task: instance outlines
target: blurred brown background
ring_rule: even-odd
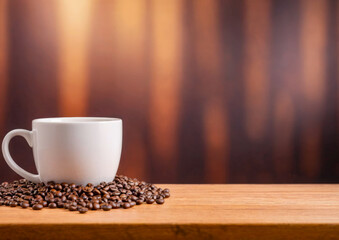
[[[97,116],[120,117],[124,122],[124,142],[119,173],[153,182],[170,183],[264,183],[339,182],[339,95],[339,1],[323,0],[162,0],[84,0],[80,1],[58,0],[0,0],[0,139],[11,129],[20,128],[31,129],[31,119],[43,117],[68,116]],[[26,170],[35,171],[31,150],[22,138],[15,138],[11,145],[13,158]],[[20,178],[0,159],[0,182]]]

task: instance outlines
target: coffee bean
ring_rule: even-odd
[[[153,192],[151,191],[147,191],[146,194],[148,196],[152,196],[153,194]]]
[[[127,195],[125,194],[121,194],[120,197],[122,199],[126,199],[127,197]]]
[[[36,195],[35,198],[36,200],[40,199],[41,200],[44,198],[40,195]]]
[[[146,200],[146,203],[148,204],[152,204],[156,201],[152,198],[150,198]]]
[[[82,214],[85,213],[88,211],[88,208],[81,208],[77,211],[80,211],[78,212]]]
[[[46,202],[51,203],[49,202],[54,202],[54,197],[52,197],[46,196],[45,199]]]
[[[94,189],[93,191],[94,195],[98,195],[101,194],[99,190],[98,189]]]
[[[112,209],[112,206],[108,204],[105,204],[100,207],[105,211],[108,211]]]
[[[82,198],[80,199],[87,200],[88,198],[88,196],[84,193],[82,193],[80,197]]]
[[[112,209],[116,209],[117,207],[115,202],[111,202],[109,203],[112,207]]]
[[[164,199],[160,198],[158,199],[156,199],[156,203],[159,204],[163,204],[164,203]]]
[[[71,211],[76,211],[77,209],[77,207],[72,205],[70,205],[68,209]]]
[[[166,187],[163,191],[165,194],[167,192],[168,193],[171,191],[167,188]]]
[[[83,188],[83,191],[87,193],[89,193],[93,191],[93,187],[89,186],[87,186]]]
[[[138,200],[138,197],[133,195],[131,198],[131,200],[136,201]]]
[[[127,202],[123,204],[123,208],[126,209],[131,207],[131,205]]]
[[[86,204],[86,207],[91,210],[92,208],[93,210],[93,203],[89,202]]]
[[[22,208],[26,208],[30,207],[30,204],[27,202],[23,202],[21,205]]]
[[[170,193],[169,192],[165,192],[164,195],[165,199],[166,198],[170,197]]]
[[[111,196],[107,193],[108,194],[105,194],[104,193],[103,198],[109,199]]]
[[[39,204],[36,204],[32,206],[32,209],[35,210],[39,210],[43,209],[43,205]]]
[[[73,195],[69,195],[68,198],[68,200],[75,201],[77,200],[77,196]]]
[[[62,197],[62,192],[61,191],[57,191],[56,193],[55,191],[55,196],[58,197]],[[61,185],[60,184],[60,186],[61,186]]]
[[[57,204],[53,202],[54,203],[49,203],[48,207],[53,209],[54,208],[58,207],[57,206]]]
[[[96,210],[100,209],[100,204],[98,203],[93,203],[93,208],[91,209]]]
[[[14,201],[10,203],[10,207],[16,207],[18,205],[16,201],[15,203]]]
[[[62,202],[58,202],[57,205],[58,208],[63,208],[64,207],[64,203]]]

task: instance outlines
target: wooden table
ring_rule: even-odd
[[[27,209],[4,207],[0,207],[0,239],[15,239],[20,238],[31,239],[39,237],[41,239],[90,239],[94,238],[103,239],[258,239],[339,239],[339,184],[332,185],[159,185],[171,189],[171,197],[167,199],[164,205],[141,205],[127,210],[121,209],[108,212],[100,211],[92,211],[83,215],[76,212],[70,212],[63,209],[45,209],[38,211]]]

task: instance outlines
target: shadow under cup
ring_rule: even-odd
[[[21,130],[14,130],[7,134],[3,143],[3,151],[6,161],[12,169],[22,176],[29,180],[36,182],[41,181],[46,183],[49,181],[73,183],[80,185],[84,185],[91,183],[96,185],[102,182],[108,182],[113,180],[116,174],[120,160],[122,145],[122,120],[115,118],[47,118],[33,120],[33,131]],[[12,160],[5,145],[9,143],[10,139],[17,135],[24,136],[33,149],[34,160],[38,171],[38,175],[33,175],[20,168],[16,168],[11,161]],[[31,174],[34,178],[29,179]]]

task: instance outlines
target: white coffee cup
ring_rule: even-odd
[[[48,181],[63,182],[85,185],[88,183],[97,184],[101,182],[108,182],[113,180],[116,174],[120,160],[122,144],[122,120],[115,118],[81,117],[72,117],[68,118],[45,118],[33,120],[32,125],[32,131],[20,129],[14,130],[8,133],[5,137],[2,144],[2,149],[3,155],[7,163],[16,173],[30,181],[37,183],[42,182],[47,183]],[[35,163],[38,173],[37,175],[27,172],[15,163],[10,155],[8,146],[11,139],[16,136],[20,136],[24,137],[33,149],[33,154]]]

